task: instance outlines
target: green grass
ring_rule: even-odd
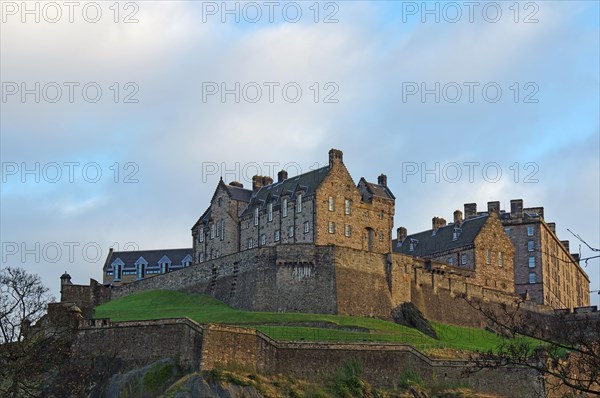
[[[412,328],[375,318],[344,316],[321,314],[252,312],[235,309],[209,296],[164,290],[155,290],[133,294],[117,300],[111,301],[96,308],[95,314],[96,318],[110,318],[114,321],[143,320],[188,317],[199,323],[216,323],[255,328],[277,340],[341,341],[339,342],[359,341],[394,342],[411,344],[418,348],[446,348],[470,351],[485,351],[495,348],[503,339],[495,334],[479,329],[449,325],[431,322],[440,340],[436,340]],[[306,323],[309,322],[327,322],[329,327],[321,327],[285,325],[291,323]],[[367,329],[364,331],[340,330],[340,328],[352,328]]]

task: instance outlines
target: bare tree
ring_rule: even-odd
[[[576,314],[559,311],[551,313],[536,313],[522,309],[522,301],[517,301],[512,305],[490,305],[474,300],[465,298],[468,303],[487,318],[490,329],[508,338],[496,349],[478,353],[472,356],[477,369],[519,366],[534,369],[544,375],[547,387],[557,391],[564,396],[586,393],[590,396],[600,396],[600,314],[595,312]]]

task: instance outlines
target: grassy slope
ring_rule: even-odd
[[[280,313],[252,312],[235,309],[211,297],[164,290],[154,290],[135,294],[109,302],[96,308],[95,317],[100,318],[110,318],[115,321],[188,317],[199,323],[217,323],[251,327],[260,330],[274,339],[287,340],[357,341],[403,342],[422,348],[430,348],[439,347],[471,351],[493,349],[503,340],[499,337],[484,330],[435,323],[431,323],[438,334],[439,340],[433,339],[412,328],[373,318],[343,316],[319,314]],[[351,327],[369,329],[359,332],[319,327],[281,325],[285,323],[298,323],[300,322],[327,322],[333,327]]]

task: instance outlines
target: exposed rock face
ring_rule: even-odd
[[[113,375],[106,386],[102,391],[95,391],[90,394],[90,398],[119,397],[138,397],[151,398],[160,396],[165,390],[165,389],[181,376],[173,359],[168,358],[160,360],[142,368],[133,370],[126,373]]]
[[[395,322],[399,324],[415,328],[427,335],[437,339],[437,334],[428,321],[417,307],[413,303],[407,302],[395,308],[392,312],[392,316]]]
[[[197,397],[214,398],[263,398],[263,394],[259,392],[252,386],[242,386],[224,381],[207,381],[198,372],[185,377],[171,387],[164,395],[165,398],[193,398]]]

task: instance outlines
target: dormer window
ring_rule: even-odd
[[[184,267],[189,267],[191,265],[192,261],[192,257],[188,254],[182,261],[183,268]]]
[[[172,263],[170,259],[169,259],[166,255],[162,257],[158,262],[160,268],[160,272],[162,273],[166,273],[169,272],[171,263]]]
[[[461,228],[455,227],[453,233],[453,240],[455,241],[460,237],[462,230]]]
[[[410,239],[409,246],[409,251],[414,251],[418,243],[418,240],[416,239]]]

